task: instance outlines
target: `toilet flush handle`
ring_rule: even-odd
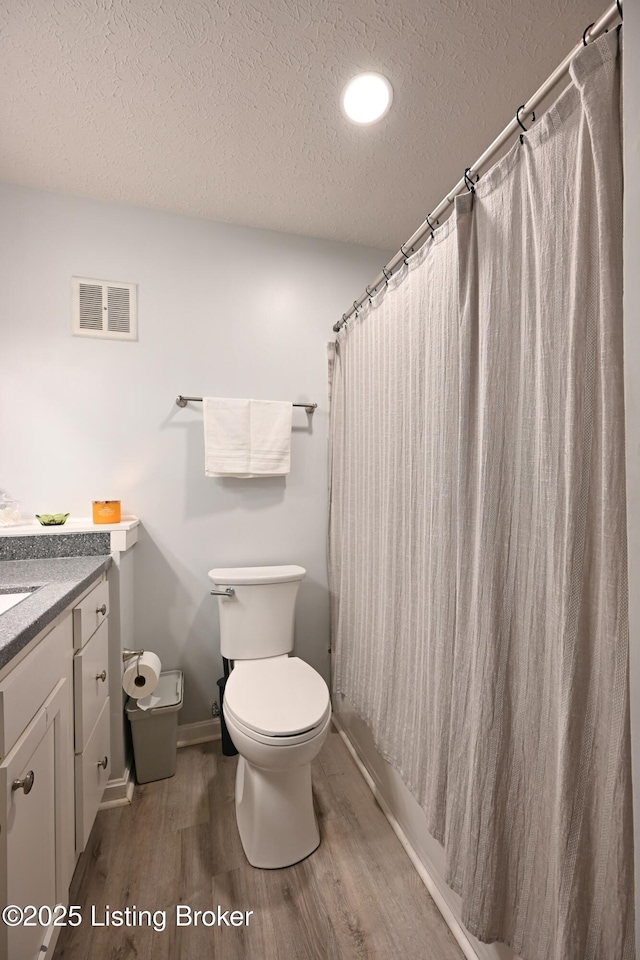
[[[228,587],[223,590],[211,590],[211,595],[232,597],[235,596],[235,591],[232,587]]]

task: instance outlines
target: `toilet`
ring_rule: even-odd
[[[313,806],[310,765],[326,738],[331,718],[329,691],[324,679],[304,661],[293,656],[295,602],[299,586],[307,571],[298,565],[211,569],[208,575],[217,588],[211,592],[218,596],[222,656],[234,663],[224,690],[223,713],[228,732],[239,754],[235,790],[236,819],[247,861],[255,867],[270,869],[287,867],[305,858],[316,849],[321,841]]]

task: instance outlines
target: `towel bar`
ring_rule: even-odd
[[[176,404],[180,407],[185,407],[188,401],[202,402],[203,398],[201,397],[179,395],[176,399]],[[317,403],[314,402],[310,403],[293,403],[292,406],[297,407],[304,407],[307,413],[308,414],[312,415],[317,407]]]

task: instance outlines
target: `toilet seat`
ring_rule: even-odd
[[[323,727],[331,711],[328,687],[322,677],[308,664],[296,657],[279,656],[260,660],[237,661],[226,683],[224,695],[224,710],[248,736],[261,742],[285,745],[312,739]]]
[[[289,734],[270,736],[262,734],[248,727],[229,711],[225,701],[224,708],[224,714],[228,729],[233,739],[236,732],[242,734],[254,743],[266,745],[273,751],[290,749],[298,745],[308,743],[324,733],[331,719],[331,706],[328,706],[324,717],[318,725],[299,734]]]

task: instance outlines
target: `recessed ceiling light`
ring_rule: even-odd
[[[341,101],[342,110],[349,119],[356,123],[364,125],[372,123],[382,118],[388,111],[391,105],[393,94],[391,85],[387,78],[377,73],[366,73],[355,76],[347,83],[342,92]]]

